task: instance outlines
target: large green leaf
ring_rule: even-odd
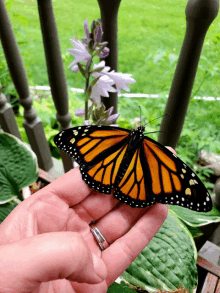
[[[188,225],[192,227],[197,227],[202,226],[215,222],[220,222],[220,213],[214,205],[212,209],[210,212],[205,213],[193,211],[179,206],[170,206],[170,210],[172,210],[176,215],[178,217],[184,222]]]
[[[187,228],[190,232],[193,238],[198,237],[204,234],[203,233],[198,227],[193,227],[186,224],[185,224]]]
[[[4,221],[4,220],[17,205],[17,203],[13,201],[10,202],[0,206],[0,223]]]
[[[0,187],[0,204],[6,203],[12,200],[15,196],[19,196],[19,190],[31,184],[36,181],[38,176],[38,172],[37,159],[35,154],[32,150],[28,149],[26,145],[20,140],[14,136],[6,133],[0,133]]]
[[[119,284],[118,285],[115,281],[108,289],[107,293],[133,293],[138,292],[134,290],[129,287],[129,285],[124,282],[123,282]]]
[[[198,281],[197,269],[196,265],[197,259],[197,251],[192,236],[186,227],[175,215],[172,211],[169,211],[167,218],[158,232],[150,242],[121,276],[123,278],[132,285],[139,287],[150,292],[157,292],[158,290],[165,291],[172,291],[181,287],[186,288],[189,292],[193,292],[197,285]]]

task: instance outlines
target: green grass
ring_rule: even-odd
[[[152,0],[127,1],[123,0],[120,6],[118,20],[119,72],[131,73],[136,80],[135,84],[130,85],[131,92],[152,94],[156,93],[168,94],[178,57],[185,33],[185,12],[186,0],[166,0],[162,1]],[[33,78],[28,78],[33,85],[49,85],[44,54],[37,8],[37,1],[33,0],[19,1],[17,0],[13,2],[9,13],[19,41],[26,41],[28,43],[20,46],[21,51],[28,73]],[[84,80],[80,74],[73,74],[67,66],[73,61],[73,57],[66,53],[66,49],[72,47],[68,40],[74,35],[80,38],[84,37],[83,22],[86,17],[90,23],[100,17],[98,2],[94,0],[74,1],[61,1],[55,0],[53,3],[60,41],[68,87],[84,88]],[[205,101],[191,100],[180,142],[185,158],[189,157],[193,149],[194,154],[203,147],[220,153],[219,138],[219,124],[220,101]],[[218,16],[211,25],[206,37],[193,90],[194,94],[202,96],[220,96],[220,75],[220,57],[220,43],[215,41],[219,39],[220,16]],[[133,99],[119,98],[120,126],[130,126],[133,119],[140,116],[138,105],[142,105],[142,113],[146,120],[149,121],[163,114],[167,99]],[[28,26],[20,22],[13,16],[15,12],[24,16],[28,22]],[[70,96],[70,110],[72,114],[79,103],[71,103],[75,96]],[[149,125],[149,129],[159,130],[160,119],[155,121],[153,126]],[[38,106],[34,104],[40,117],[42,112]],[[73,123],[82,123],[82,121],[74,118]],[[53,108],[53,117],[55,117],[55,110],[52,103],[49,108]],[[47,120],[46,125],[52,124]],[[205,75],[204,82],[200,85]],[[50,136],[48,128],[48,140]],[[153,138],[157,138],[156,133]],[[47,117],[49,114],[42,115]]]
[[[136,80],[136,83],[130,86],[131,92],[135,92],[152,94],[157,93],[164,93],[168,94],[174,73],[176,62],[175,60],[179,55],[185,32],[185,12],[186,0],[149,0],[129,1],[123,0],[120,5],[118,19],[119,72],[131,73]],[[20,41],[27,41],[27,44],[20,46],[25,65],[32,78],[29,78],[31,84],[48,85],[48,80],[40,27],[36,0],[26,0],[24,1],[13,1],[9,13],[13,26],[16,30],[16,35]],[[73,37],[73,33],[80,38],[84,37],[83,24],[84,19],[88,18],[89,24],[95,19],[100,17],[98,2],[94,0],[74,1],[69,0],[65,1],[61,1],[55,0],[53,4],[58,30],[62,54],[65,55],[64,64],[68,87],[84,88],[84,81],[79,73],[74,75],[67,66],[73,61],[73,57],[66,53],[66,49],[72,46],[68,40]],[[214,21],[207,34],[196,78],[193,91],[195,95],[208,96],[219,96],[220,83],[219,82],[220,78],[219,43],[214,44],[213,38],[219,34],[220,20],[220,15]],[[17,18],[13,16],[14,12],[22,15],[28,20],[28,25],[19,22]],[[206,70],[208,72],[205,81],[198,91],[199,86],[204,76]],[[19,34],[23,33],[23,37]]]

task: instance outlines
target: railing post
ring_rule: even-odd
[[[3,93],[0,92],[0,124],[3,130],[16,136],[17,138],[21,139],[21,136],[18,128],[17,123],[15,119],[14,113],[10,104],[8,103],[6,98]]]
[[[98,0],[99,5],[101,13],[102,27],[104,32],[103,36],[102,41],[107,41],[108,43],[107,47],[111,50],[108,57],[104,59],[99,59],[101,60],[105,60],[106,64],[106,66],[110,66],[111,70],[119,71],[118,70],[118,42],[117,33],[118,27],[117,23],[118,11],[121,0]],[[117,92],[115,93],[109,93],[109,98],[102,98],[102,101],[105,105],[107,109],[111,107],[112,106],[114,106],[114,113],[117,113],[118,103],[118,97]]]
[[[187,4],[185,12],[186,14],[186,32],[178,62],[171,87],[168,101],[166,106],[165,113],[172,116],[165,116],[163,119],[160,130],[162,130],[159,135],[159,142],[167,146],[175,148],[181,133],[190,98],[191,93],[196,73],[201,52],[206,33],[210,25],[217,15],[219,7],[219,0],[189,0]]]
[[[220,210],[220,180],[217,180],[216,184],[215,182],[215,192],[212,198],[212,201],[214,205],[215,205],[218,210]]]
[[[35,109],[32,107],[33,99],[29,94],[28,81],[24,66],[14,34],[9,17],[8,16],[4,1],[0,0],[0,35],[3,48],[4,52],[12,79],[16,89],[19,96],[19,100],[20,104],[24,107],[24,117],[25,119],[23,123],[29,141],[32,149],[36,153],[38,160],[39,167],[46,171],[47,171],[53,166],[52,162],[50,150],[46,139],[41,119],[38,118]]]
[[[57,29],[51,0],[38,0],[38,7],[40,19],[43,41],[49,79],[52,95],[57,112],[57,119],[61,125],[60,131],[66,129],[70,127],[71,117],[68,107],[68,94],[66,81],[61,54]],[[66,172],[73,168],[73,162],[72,158],[63,152],[60,151],[65,171]]]

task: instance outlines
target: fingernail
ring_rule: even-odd
[[[103,280],[107,277],[107,270],[106,266],[104,262],[101,258],[96,255],[92,253],[93,258],[94,270],[97,275]]]

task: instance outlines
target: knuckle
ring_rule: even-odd
[[[129,262],[131,262],[135,259],[136,255],[135,251],[131,249],[133,248],[131,247],[133,246],[129,245],[129,243],[121,242],[121,246],[122,252],[127,256],[125,257],[129,259]]]

